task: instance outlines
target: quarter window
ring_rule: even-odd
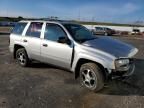
[[[36,22],[32,22],[29,27],[26,33],[26,36],[33,37],[40,38],[41,32],[42,27],[43,23]]]
[[[65,37],[66,35],[66,33],[64,31],[59,25],[55,24],[47,24],[46,26],[44,39],[50,40],[53,41],[58,41],[59,37]]]
[[[16,34],[21,35],[24,29],[27,24],[28,23],[17,23],[12,32],[14,34]]]

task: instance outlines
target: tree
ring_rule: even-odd
[[[24,19],[22,16],[19,16],[18,19],[18,21],[20,21]]]

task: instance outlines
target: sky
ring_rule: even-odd
[[[132,23],[138,21],[144,21],[144,0],[0,0],[0,16],[10,16],[15,17],[19,16],[26,17],[37,17],[35,18],[44,17],[56,16],[59,17],[60,19],[64,19],[73,20],[71,19],[89,21],[107,22],[126,23]]]

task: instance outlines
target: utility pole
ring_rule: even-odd
[[[95,16],[92,17],[92,22],[95,22]],[[93,30],[94,25],[92,24],[91,26]]]
[[[79,22],[81,19],[80,9],[79,8],[78,17]]]

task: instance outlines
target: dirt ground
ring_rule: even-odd
[[[144,40],[139,39],[121,38],[116,38],[122,40],[135,46],[139,49],[139,53],[135,56],[136,60],[136,70],[133,76],[128,79],[122,80],[117,80],[109,81],[106,85],[103,90],[98,93],[92,92],[84,88],[79,85],[79,81],[74,79],[74,75],[70,72],[51,66],[41,63],[35,63],[29,67],[25,68],[20,67],[13,59],[8,49],[8,36],[0,35],[0,108],[144,108]]]

